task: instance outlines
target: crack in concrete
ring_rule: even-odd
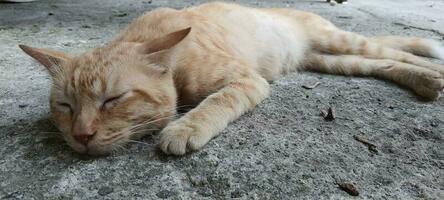
[[[357,10],[369,15],[378,19],[383,19],[381,17],[371,12],[372,11],[365,10],[361,8],[357,8]]]
[[[395,25],[402,26],[406,28],[411,28],[419,30],[427,31],[440,35],[444,40],[444,33],[443,33],[438,30],[433,29],[429,28],[425,28],[411,25],[409,25],[399,22],[394,22],[393,24]]]
[[[410,25],[405,24],[401,22],[395,22],[391,24],[393,24],[398,26],[402,26],[402,27],[415,29],[424,31],[428,31],[436,34],[440,36],[444,41],[444,33],[438,30],[430,28],[426,28]],[[360,8],[356,8],[356,10],[360,11],[373,17],[377,19],[382,19],[382,18],[375,14],[370,11]]]

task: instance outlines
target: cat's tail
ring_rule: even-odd
[[[430,40],[422,39],[413,40],[396,36],[395,40],[391,40],[388,38],[378,39],[376,38],[372,39],[358,34],[337,29],[326,29],[323,33],[317,35],[313,34],[311,40],[312,47],[319,52],[336,55],[357,55],[373,59],[388,59],[411,64],[427,68],[439,72],[444,76],[444,66],[436,63],[431,62],[423,58],[406,51],[414,51],[421,54],[440,58],[444,57],[444,48],[438,43],[430,42]],[[397,44],[397,40],[403,40]]]
[[[444,60],[444,46],[441,45],[440,42],[434,40],[412,37],[390,36],[382,36],[378,37],[374,37],[368,38],[369,41],[377,43],[386,46],[396,49],[411,53],[416,55]]]

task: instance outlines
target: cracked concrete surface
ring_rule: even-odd
[[[0,4],[0,199],[230,199],[348,199],[353,198],[337,187],[335,180],[353,182],[361,193],[357,199],[444,199],[444,139],[443,135],[444,99],[433,102],[421,102],[409,91],[387,82],[369,78],[356,78],[308,73],[288,75],[272,84],[273,94],[253,111],[231,124],[220,136],[209,143],[203,150],[179,158],[165,156],[157,151],[155,138],[149,137],[142,139],[147,144],[133,144],[126,150],[110,157],[93,158],[79,155],[71,151],[58,136],[48,117],[48,90],[50,82],[43,68],[33,61],[18,49],[17,44],[54,48],[76,53],[106,42],[130,21],[144,12],[162,6],[179,8],[194,5],[204,1],[130,0],[126,1],[112,0],[78,1],[72,0],[42,1],[23,4]],[[333,7],[323,1],[259,1],[237,0],[244,4],[263,7],[291,7],[315,12],[325,17],[344,29],[370,36],[391,34],[417,36],[443,40],[444,26],[444,2],[440,0],[371,0],[351,0],[348,5]],[[338,119],[331,122],[324,121],[319,115],[319,110],[330,106],[336,107]],[[354,139],[354,135],[362,135],[377,146],[378,154],[372,153],[365,146]],[[303,89],[302,85],[318,82],[322,83],[312,90]]]

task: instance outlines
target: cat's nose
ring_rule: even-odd
[[[87,145],[92,138],[96,133],[95,131],[94,133],[90,134],[84,134],[74,135],[74,139],[78,142],[84,145]]]

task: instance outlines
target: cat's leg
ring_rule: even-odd
[[[444,46],[439,42],[434,40],[414,37],[392,36],[380,36],[376,37],[372,37],[368,38],[369,41],[377,43],[381,45],[387,46],[391,48],[400,50],[421,56],[435,58],[439,59],[444,60]]]
[[[161,131],[160,147],[166,154],[182,155],[191,150],[196,150],[201,148],[211,139],[216,136],[226,127],[228,123],[234,120],[246,112],[254,108],[260,102],[264,99],[269,96],[269,85],[267,81],[258,75],[254,74],[231,82],[217,92],[210,95],[205,99],[196,107],[177,120],[170,123]]]
[[[382,78],[410,88],[416,92],[420,96],[430,99],[435,99],[439,98],[440,94],[444,87],[444,80],[442,75],[435,71],[426,68],[392,60],[384,59],[370,59],[359,56],[347,55],[341,55],[337,56],[333,55],[310,54],[307,58],[304,64],[304,67],[309,70],[314,71],[335,74],[363,76],[372,76]]]
[[[311,39],[312,47],[316,50],[324,53],[335,54],[360,55],[368,58],[377,59],[389,59],[420,66],[439,72],[444,76],[444,65],[437,64],[407,52],[388,47],[372,41],[361,35],[337,29],[327,29],[317,34],[310,34],[312,38]]]

